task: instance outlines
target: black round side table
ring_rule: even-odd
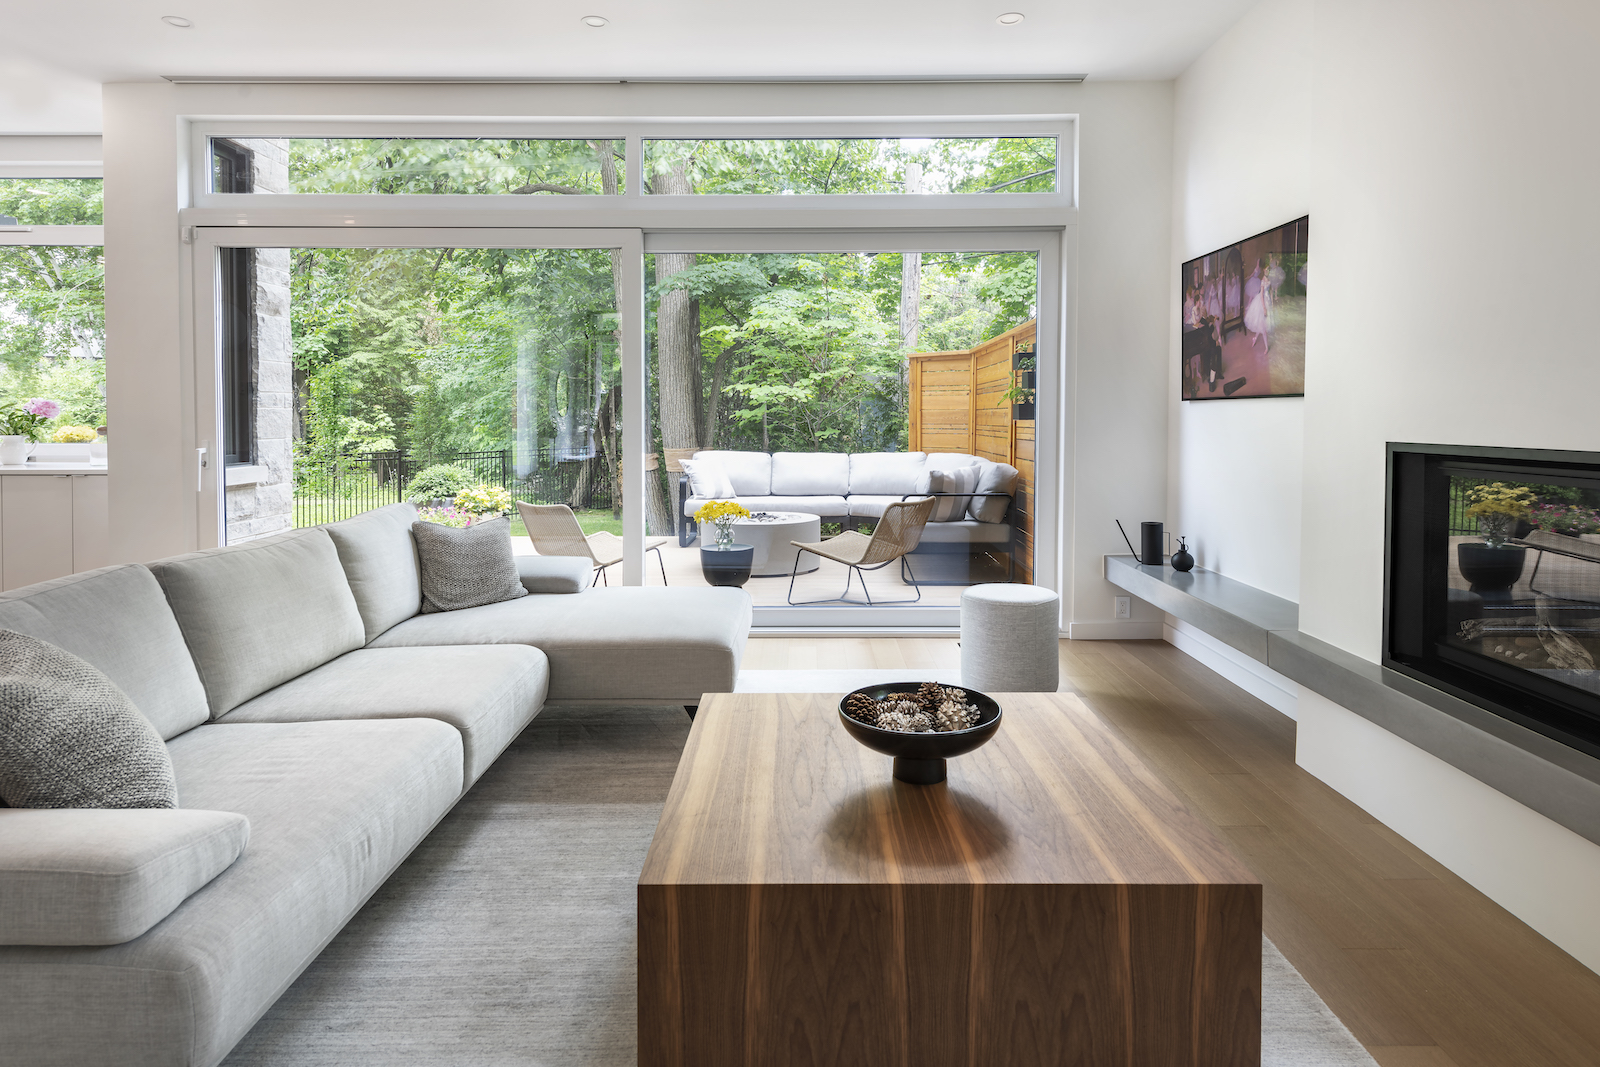
[[[754,553],[754,546],[736,543],[728,546],[703,546],[700,550],[702,572],[706,581],[713,586],[741,587],[750,579]]]

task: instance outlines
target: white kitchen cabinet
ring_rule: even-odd
[[[10,589],[106,565],[109,561],[109,531],[106,474],[37,473],[33,474],[0,475],[0,588]]]

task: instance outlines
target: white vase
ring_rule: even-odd
[[[108,453],[108,445],[107,438],[102,435],[89,444],[89,455],[91,462],[106,462]]]
[[[24,465],[36,446],[25,435],[0,435],[0,465]]]

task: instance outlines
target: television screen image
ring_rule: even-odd
[[[1304,395],[1305,330],[1308,216],[1182,264],[1182,400],[1202,400]]]

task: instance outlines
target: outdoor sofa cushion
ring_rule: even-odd
[[[929,519],[929,523],[941,523],[965,519],[971,498],[963,494],[969,494],[975,491],[982,472],[980,466],[975,465],[952,470],[931,472],[930,492],[937,494],[958,494],[953,496],[942,496],[938,498]]]
[[[850,457],[843,453],[819,452],[777,452],[772,455],[772,475],[770,495],[782,497],[821,496],[843,496],[849,485]]]
[[[849,456],[849,480],[848,491],[851,496],[864,495],[889,496],[897,499],[907,494],[926,493],[928,482],[925,452],[881,452],[877,453],[854,453]]]
[[[737,494],[726,471],[718,460],[708,455],[682,461],[680,465],[690,481],[690,491],[692,495],[712,500],[727,500],[736,498]]]
[[[520,583],[530,593],[578,593],[588,589],[593,578],[594,563],[589,558],[574,556],[546,556],[519,554],[515,558]]]
[[[539,649],[520,645],[457,645],[437,647],[372,648],[353,651],[244,703],[219,721],[226,723],[300,722],[323,720],[438,718],[462,732],[465,785],[473,784],[541,709],[548,687],[548,659]]]
[[[462,735],[443,721],[421,719],[260,724],[207,723],[169,743],[181,794],[193,808],[237,812],[250,822],[250,842],[237,861],[143,935],[125,943],[102,947],[0,946],[0,1059],[33,1067],[111,1062],[123,1067],[217,1064],[459,798],[462,790]]]
[[[1014,497],[1020,472],[1009,464],[987,462],[981,465],[981,472],[975,491],[979,493],[1000,493],[1006,496],[977,496],[970,501],[967,517],[978,521],[994,523],[1002,522],[1011,502],[1009,498]]]
[[[923,529],[919,544],[992,544],[1001,545],[1009,543],[1012,538],[1012,526],[1007,523],[990,523],[967,519],[954,521],[928,524]]]
[[[846,497],[839,495],[782,496],[770,495],[756,498],[741,498],[740,503],[753,512],[789,512],[837,517],[845,516],[848,512]]]
[[[727,475],[734,490],[739,497],[752,496],[764,496],[772,494],[772,456],[765,452],[722,450],[707,450],[696,453],[694,459],[710,458],[718,463]]]
[[[104,674],[83,660],[35,637],[0,629],[0,801],[14,808],[176,808],[178,799],[172,766],[165,745],[154,727]]]
[[[421,521],[413,523],[412,532],[417,544],[423,595],[421,611],[427,613],[466,609],[518,598],[528,595],[519,578],[509,535],[509,519],[496,517],[462,529]]]
[[[315,528],[157,561],[148,566],[165,591],[206,690],[212,717],[219,717],[246,700],[364,644],[364,624],[329,533]]]
[[[243,851],[249,838],[249,821],[238,813],[202,810],[112,809],[0,810],[0,901],[0,945],[113,945],[141,936],[234,862]]]
[[[541,595],[454,612],[416,616],[378,637],[372,648],[466,644],[530,644],[544,651],[549,660],[550,678],[547,700],[552,703],[648,702],[698,704],[702,692],[731,692],[752,618],[750,597],[741,589],[728,588],[613,587],[589,590],[581,595]]]
[[[410,526],[417,520],[417,508],[409,503],[396,503],[323,527],[332,539],[363,622],[365,642],[419,612],[422,596],[416,545]]]
[[[104,673],[134,704],[166,740],[208,720],[206,695],[185,640],[161,587],[147,569],[138,565],[120,565],[85,572],[0,594],[0,627],[34,636],[83,659]]]

